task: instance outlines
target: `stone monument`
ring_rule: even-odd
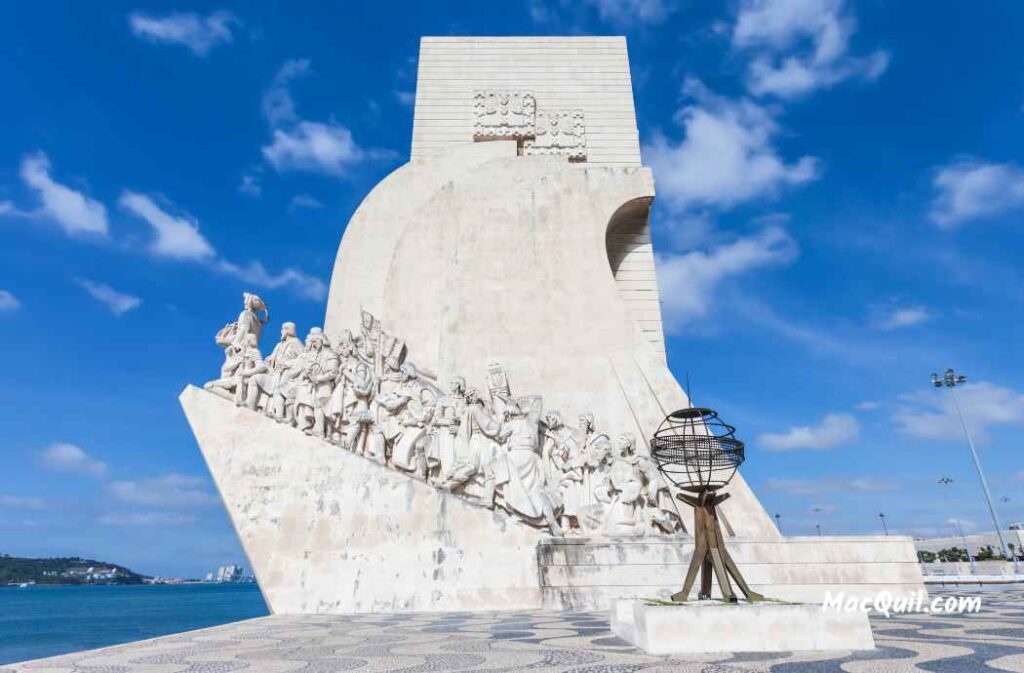
[[[661,479],[646,442],[669,411],[689,406],[685,394],[667,367],[648,214],[655,194],[653,176],[641,161],[625,39],[620,37],[443,38],[421,41],[411,158],[371,190],[348,223],[339,248],[323,326],[281,325],[281,339],[265,359],[258,343],[270,313],[261,298],[246,294],[242,314],[216,336],[226,356],[219,376],[202,389],[187,387],[180,400],[273,613],[608,608],[617,598],[669,596],[677,590],[693,552],[693,512],[677,507],[672,486]],[[820,600],[825,590],[910,592],[923,588],[912,541],[905,537],[783,538],[739,473],[717,515],[733,556],[753,589],[783,599]]]

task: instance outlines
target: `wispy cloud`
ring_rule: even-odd
[[[219,260],[214,267],[217,271],[260,287],[275,289],[287,286],[291,286],[297,294],[315,301],[321,300],[326,296],[327,290],[325,283],[318,278],[292,268],[287,268],[276,274],[270,273],[260,261],[251,261],[244,266],[223,260]]]
[[[118,317],[139,307],[143,302],[140,298],[116,290],[108,285],[79,277],[76,281],[95,299],[106,307],[112,313]]]
[[[818,425],[794,426],[782,433],[763,433],[757,437],[757,444],[766,450],[778,452],[804,449],[819,450],[830,449],[840,445],[849,443],[857,439],[860,433],[860,425],[856,418],[849,414],[832,413],[826,415]]]
[[[289,204],[289,210],[293,211],[301,209],[316,210],[324,208],[324,204],[320,201],[311,195],[303,193],[297,195],[292,198]]]
[[[1009,163],[990,163],[968,158],[962,158],[935,170],[933,181],[934,195],[930,215],[932,221],[941,228],[950,229],[969,221],[995,216],[1001,213],[1024,206],[1024,169]]]
[[[324,123],[303,120],[288,129],[275,129],[270,143],[261,148],[264,157],[278,172],[299,171],[323,173],[337,177],[344,177],[351,168],[368,157],[367,153],[356,143],[349,129],[332,121]]]
[[[274,289],[290,287],[300,296],[319,301],[326,297],[326,286],[322,280],[292,268],[287,268],[277,274],[271,272],[258,260],[240,264],[220,257],[215,249],[201,233],[198,219],[179,210],[179,214],[171,214],[146,195],[126,191],[119,201],[120,205],[149,224],[156,235],[148,250],[154,255],[179,261],[198,262],[219,273],[239,279],[258,287]]]
[[[0,495],[0,508],[17,509],[25,509],[38,510],[46,507],[46,501],[41,498],[20,496],[4,495]]]
[[[798,254],[797,246],[785,230],[777,227],[768,227],[758,234],[713,247],[707,251],[696,251],[659,257],[656,267],[665,320],[668,330],[675,331],[685,327],[687,321],[706,316],[714,299],[717,286],[728,277],[741,275],[761,267],[790,263]]]
[[[838,493],[866,493],[889,492],[899,490],[899,485],[890,479],[872,476],[842,477],[831,476],[812,479],[771,478],[764,483],[768,489],[795,496],[814,497],[825,495],[834,495]]]
[[[24,183],[36,193],[42,203],[36,215],[55,221],[68,235],[96,235],[105,236],[108,232],[109,226],[106,208],[103,204],[67,186],[57,182],[51,177],[51,165],[47,156],[42,151],[23,157],[20,173]]]
[[[842,0],[742,0],[732,35],[733,48],[752,55],[748,73],[748,88],[756,95],[773,95],[782,98],[791,98],[853,78],[871,81],[883,74],[889,64],[889,53],[879,50],[865,57],[853,57],[848,54],[850,38],[856,30],[856,19],[846,11]]]
[[[550,26],[563,24],[563,15],[568,15],[576,32],[587,32],[583,25],[595,14],[603,22],[621,29],[661,23],[676,9],[676,4],[662,0],[583,0],[577,3],[570,0],[531,0],[527,6],[531,19],[536,23]]]
[[[47,468],[55,471],[82,474],[97,477],[103,476],[107,470],[107,465],[103,462],[92,457],[78,446],[63,442],[59,442],[51,445],[43,451],[40,457],[43,465]]]
[[[172,473],[153,478],[130,481],[112,481],[108,488],[116,499],[127,503],[174,508],[205,506],[220,503],[218,497],[210,492],[208,480],[202,477]]]
[[[0,312],[12,312],[16,310],[20,307],[20,302],[12,292],[5,290],[0,290]]]
[[[893,331],[916,326],[926,323],[934,317],[932,312],[928,307],[921,305],[902,305],[889,303],[877,305],[872,308],[872,322],[876,328],[885,331]]]
[[[412,107],[415,102],[415,93],[410,91],[400,90],[393,90],[392,93],[396,100],[402,105]]]
[[[332,118],[326,121],[312,121],[301,118],[289,87],[296,78],[306,75],[311,67],[308,59],[292,59],[285,62],[275,75],[262,100],[263,113],[271,129],[271,140],[260,149],[264,160],[278,172],[298,171],[324,174],[340,178],[347,176],[353,168],[362,162],[392,156],[388,151],[362,148],[356,141],[350,129]]]
[[[757,198],[774,196],[783,187],[801,185],[816,179],[820,173],[820,162],[814,157],[804,156],[788,164],[780,155],[772,143],[780,129],[770,109],[746,99],[733,100],[714,94],[698,80],[689,77],[684,85],[684,92],[692,101],[677,113],[676,118],[683,128],[683,139],[675,143],[658,132],[643,149],[644,158],[654,171],[658,184],[659,194],[678,210],[706,206],[726,208]]]
[[[938,440],[963,442],[963,433],[953,400],[947,390],[926,390],[901,396],[901,403],[892,416],[892,420],[899,431],[915,437]],[[1024,393],[985,381],[958,386],[956,393],[967,424],[975,440],[984,441],[990,428],[1000,425],[1024,425]]]
[[[205,56],[216,46],[230,43],[234,40],[233,27],[240,25],[240,21],[231,13],[226,11],[217,11],[205,16],[194,13],[174,13],[158,16],[141,12],[132,12],[128,18],[130,29],[135,36],[153,43],[160,44],[183,45],[198,56]]]
[[[264,116],[271,126],[275,126],[285,123],[299,121],[295,103],[290,90],[290,84],[295,80],[309,73],[311,62],[307,59],[290,59],[284,63],[274,76],[269,86],[262,97],[262,108]]]
[[[165,257],[180,260],[200,260],[212,258],[216,254],[213,247],[200,232],[198,222],[186,214],[177,216],[172,215],[161,207],[149,196],[126,190],[121,196],[118,202],[120,206],[149,224],[155,236],[150,246],[150,252],[159,257]]]
[[[248,172],[243,174],[237,189],[240,192],[256,198],[262,194],[262,189],[261,176],[254,172]]]

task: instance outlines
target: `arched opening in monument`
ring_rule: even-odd
[[[652,198],[640,198],[628,202],[620,207],[613,215],[606,230],[606,250],[610,266],[619,294],[645,339],[660,356],[665,358],[665,348],[654,256],[648,221]]]

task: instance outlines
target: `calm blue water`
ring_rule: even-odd
[[[171,585],[51,587],[38,586],[23,588],[0,587],[0,664],[44,657],[149,638],[266,615],[268,611],[256,584],[199,584],[195,585]]]

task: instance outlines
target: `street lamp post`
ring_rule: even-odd
[[[774,513],[774,517],[776,521],[777,529],[779,530],[780,534],[782,533],[781,529],[780,518],[781,518],[779,513]]]
[[[978,473],[979,478],[1004,557],[1013,561],[1015,572],[1019,572],[1019,567],[1015,557],[1010,555],[1003,532],[978,455],[965,422],[955,389],[957,385],[964,384],[967,380],[966,376],[955,374],[953,368],[948,368],[942,377],[934,373],[930,376],[934,387],[940,388],[945,387],[949,389],[959,419],[975,466]]]
[[[972,575],[977,574],[976,569],[975,562],[971,552],[959,518],[952,519],[955,522],[962,541],[965,546],[964,548],[969,560]],[[946,486],[954,482],[954,480],[948,477],[942,477],[936,482],[942,485]]]
[[[883,526],[884,533],[887,537],[889,534],[887,529],[886,520],[886,516],[885,514],[880,512],[878,516],[879,516],[880,519]]]

